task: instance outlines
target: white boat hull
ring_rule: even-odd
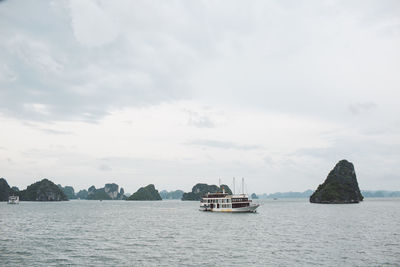
[[[9,196],[8,204],[18,204],[19,202],[19,197],[17,196]]]
[[[220,212],[237,213],[256,212],[256,210],[259,206],[259,204],[254,204],[246,207],[234,208],[214,208],[204,207],[200,207],[200,211]]]

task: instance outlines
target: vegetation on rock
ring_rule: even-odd
[[[225,192],[229,194],[232,194],[232,192],[228,186],[226,185],[221,185],[221,187],[215,186],[217,185],[211,185],[200,183],[198,183],[193,187],[191,192],[185,193],[183,194],[182,199],[182,200],[186,201],[187,200],[199,201],[206,193],[211,193],[222,192],[222,188],[224,188]]]
[[[112,200],[112,199],[104,190],[104,188],[100,188],[93,191],[89,191],[87,199],[90,200]]]
[[[127,198],[124,195],[124,190],[125,189],[121,188],[119,193],[118,190],[119,186],[118,185],[114,183],[109,183],[111,184],[105,184],[105,187],[103,188],[96,189],[95,186],[92,186],[88,189],[86,199],[91,200],[122,200]],[[82,197],[86,196],[85,195],[85,191],[80,190],[82,191]],[[83,199],[85,198],[80,198]]]
[[[162,200],[161,196],[155,188],[153,184],[150,184],[145,187],[141,187],[138,191],[131,195],[127,200]]]
[[[67,196],[64,193],[58,186],[48,179],[44,179],[31,185],[27,187],[27,189],[18,192],[16,194],[20,196],[20,200],[27,201],[64,201],[68,200]]]
[[[64,193],[68,198],[69,199],[75,199],[77,198],[75,194],[74,188],[72,186],[68,186],[62,187],[59,183],[58,186]]]
[[[16,194],[16,191],[11,188],[10,187],[7,182],[4,178],[0,178],[0,201],[8,201],[9,196],[12,195]]]
[[[324,183],[318,186],[317,190],[310,196],[310,202],[315,203],[357,203],[363,200],[363,197],[359,189],[355,171],[352,163],[345,160],[340,160],[336,165],[330,172]]]
[[[76,195],[77,198],[80,199],[87,199],[88,197],[88,191],[86,190],[80,190]]]

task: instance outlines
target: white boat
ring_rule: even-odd
[[[240,212],[256,212],[256,210],[259,206],[259,204],[255,204],[250,200],[246,194],[232,195],[227,194],[223,187],[223,192],[213,193],[207,193],[201,200],[200,207],[200,211],[223,212],[229,212],[233,213]]]
[[[9,204],[18,204],[19,202],[19,196],[9,196],[8,203]]]

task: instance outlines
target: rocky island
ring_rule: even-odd
[[[358,184],[354,167],[352,163],[345,160],[340,160],[336,165],[333,170],[331,170],[324,183],[319,185],[317,189],[310,197],[310,202],[313,203],[333,204],[352,203],[358,203],[364,199],[360,191]]]
[[[141,187],[138,191],[131,195],[127,200],[147,200],[145,201],[152,200],[162,200],[162,199],[158,191],[159,190],[156,190],[153,184],[150,184],[145,187]]]
[[[198,183],[193,187],[191,192],[185,193],[183,194],[182,199],[184,201],[191,200],[196,201],[200,201],[202,197],[203,196],[207,193],[211,193],[222,192],[222,188],[224,188],[226,193],[230,194],[231,196],[232,192],[230,189],[227,185],[221,185],[221,187],[219,187],[215,185],[211,185],[200,183]]]
[[[123,200],[127,197],[124,196],[124,190],[121,186],[120,191],[118,185],[114,183],[108,183],[102,188],[96,189],[95,186],[91,186],[87,191],[86,199],[90,200]],[[82,200],[86,190],[82,191],[82,189],[78,194]]]
[[[8,201],[9,196],[12,195],[16,194],[17,192],[15,187],[11,188],[10,187],[7,182],[4,178],[0,178],[0,201]]]
[[[20,198],[20,200],[27,201],[67,201],[68,197],[64,193],[58,186],[48,179],[44,179],[31,185],[27,187],[27,189],[18,192],[17,194]]]

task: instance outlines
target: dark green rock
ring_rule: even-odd
[[[227,185],[221,185],[221,187],[219,187],[215,185],[211,185],[200,183],[198,183],[193,187],[191,192],[185,193],[183,195],[181,199],[185,201],[189,200],[198,201],[207,193],[211,193],[222,192],[222,188],[224,188],[226,193],[230,194],[231,196],[232,192],[230,189]]]
[[[31,185],[27,187],[27,189],[18,192],[19,197],[20,195],[20,200],[27,201],[67,201],[68,199],[62,190],[55,184],[51,181],[47,179],[44,179]]]
[[[310,197],[310,202],[313,203],[336,204],[349,203],[357,203],[363,200],[363,197],[359,189],[355,171],[352,163],[346,160],[342,160],[337,163],[333,170],[331,170],[329,174],[324,183],[320,185],[317,189]]]
[[[95,186],[91,186],[88,190],[86,199],[91,200],[122,200],[126,199],[123,188],[118,192],[119,187],[117,184],[113,183],[109,183],[104,185],[106,186],[103,188],[96,189]]]
[[[9,196],[15,194],[16,192],[12,189],[10,187],[7,182],[4,178],[0,178],[0,201],[8,201]]]
[[[104,188],[96,189],[94,191],[89,188],[88,195],[87,199],[90,200],[112,200],[112,198],[105,192]]]
[[[80,190],[76,195],[77,198],[80,199],[87,199],[88,197],[88,191],[86,190]]]
[[[58,186],[64,193],[68,198],[69,199],[76,199],[76,197],[74,189],[72,186],[67,186],[63,187],[59,184]]]
[[[18,187],[14,186],[12,186],[11,189],[15,192],[19,192],[20,191]]]
[[[160,195],[156,189],[155,188],[153,184],[149,184],[149,185],[145,187],[141,187],[138,191],[131,195],[127,200],[162,200]]]
[[[251,199],[258,199],[258,196],[254,193],[251,194]]]

